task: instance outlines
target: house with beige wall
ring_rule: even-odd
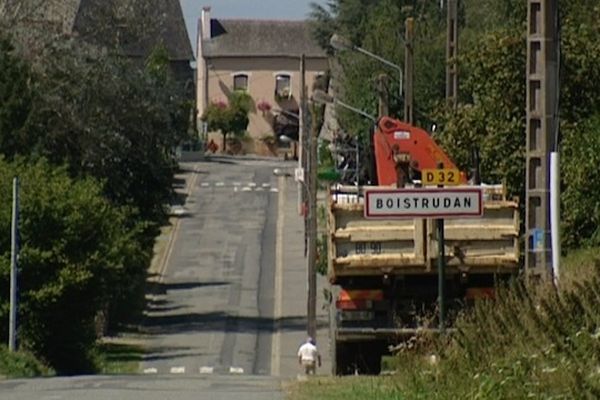
[[[310,28],[306,21],[233,19],[218,19],[210,17],[210,7],[204,7],[198,24],[197,79],[197,109],[199,118],[211,102],[227,102],[228,97],[234,90],[245,90],[251,97],[254,103],[249,116],[250,121],[248,128],[249,140],[244,143],[244,151],[249,153],[266,154],[272,153],[265,144],[265,137],[278,138],[282,133],[297,140],[298,134],[298,121],[295,116],[299,114],[301,86],[300,58],[304,54],[305,62],[305,80],[308,97],[310,95],[315,81],[327,71],[328,63],[326,54],[311,37]],[[220,134],[216,132],[208,132],[209,137],[220,143]]]

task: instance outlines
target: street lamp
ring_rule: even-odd
[[[315,90],[312,95],[312,101],[323,104],[335,104],[354,112],[370,120],[375,123],[378,119],[372,115],[365,112],[359,109],[341,101],[330,95],[321,90]]]
[[[392,68],[396,69],[398,73],[399,89],[399,97],[402,98],[403,86],[403,71],[402,67],[371,52],[358,46],[354,45],[347,39],[339,35],[334,33],[330,40],[330,44],[334,49],[339,50],[353,50],[361,53],[375,59],[384,64]]]

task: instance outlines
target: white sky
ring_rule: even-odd
[[[192,46],[195,52],[195,40],[198,20],[203,6],[211,6],[211,17],[217,18],[278,19],[297,20],[306,18],[310,10],[309,4],[312,2],[325,5],[326,0],[180,0],[188,32]]]

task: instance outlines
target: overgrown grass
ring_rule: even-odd
[[[562,278],[558,292],[550,285],[529,285],[521,282],[500,290],[495,301],[481,301],[471,310],[460,316],[455,325],[457,332],[450,337],[436,338],[420,338],[410,351],[402,352],[396,358],[397,372],[393,377],[361,377],[318,379],[291,386],[289,397],[294,400],[313,399],[357,399],[361,398],[394,399],[517,399],[525,398],[582,399],[600,399],[600,262],[596,259],[600,253],[596,250],[582,250],[564,259]],[[431,354],[437,355],[437,362],[431,362]]]
[[[13,378],[44,376],[53,375],[54,373],[52,370],[45,366],[32,355],[25,352],[9,352],[6,346],[0,346],[0,377]]]
[[[363,400],[367,399],[388,400],[396,400],[407,398],[402,397],[399,382],[395,377],[378,377],[356,376],[343,377],[345,378],[325,377],[318,377],[311,379],[307,382],[294,382],[286,387],[286,394],[288,398],[295,400]]]
[[[111,343],[100,343],[95,352],[95,356],[97,368],[99,374],[134,374],[138,372],[138,368],[144,352],[141,346],[131,344]]]

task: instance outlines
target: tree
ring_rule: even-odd
[[[140,275],[144,276],[149,254],[143,250],[137,237],[139,230],[130,228],[130,210],[114,207],[102,196],[102,186],[94,179],[71,179],[64,168],[54,168],[42,159],[34,164],[21,161],[10,164],[0,159],[0,226],[5,232],[9,231],[11,220],[12,176],[20,176],[20,227],[19,286],[20,294],[18,335],[22,346],[36,355],[61,373],[93,372],[94,367],[91,351],[96,339],[94,318],[106,303],[131,296]],[[0,239],[0,283],[0,320],[4,327],[7,320],[10,253],[10,238],[3,234]],[[2,329],[0,336],[4,338],[7,329]]]
[[[15,55],[14,48],[8,40],[0,35],[0,153],[7,157],[11,158],[18,154],[26,154],[33,142],[28,136],[23,128],[30,114],[32,105],[32,96],[30,83],[31,79],[31,73],[27,64]]]
[[[117,204],[132,206],[138,209],[140,218],[150,221],[157,221],[164,216],[164,207],[171,197],[171,183],[175,166],[174,149],[187,135],[188,109],[168,69],[149,65],[148,71],[139,68],[127,61],[99,53],[95,48],[75,43],[63,43],[47,49],[46,62],[35,85],[34,107],[27,128],[28,134],[37,139],[37,145],[30,148],[31,157],[44,157],[56,165],[66,163],[72,176],[93,176],[104,181],[106,195]]]
[[[561,173],[563,184],[561,199],[561,221],[563,245],[568,249],[586,246],[600,246],[600,210],[599,206],[600,180],[598,169],[600,162],[600,113],[578,124],[569,126],[563,126],[563,140],[561,144]]]
[[[524,132],[525,118],[525,45],[524,36],[506,31],[482,35],[479,41],[470,49],[464,51],[460,63],[464,78],[461,85],[461,90],[468,94],[469,100],[460,102],[456,110],[448,109],[441,101],[440,111],[436,118],[441,130],[434,137],[446,150],[461,170],[469,170],[472,165],[471,155],[474,147],[479,150],[481,161],[481,178],[486,183],[506,183],[510,194],[524,198],[524,175],[525,167],[524,156],[525,136]]]
[[[234,91],[229,97],[229,102],[213,102],[209,104],[201,118],[203,121],[207,122],[209,131],[220,131],[222,136],[222,151],[226,150],[226,140],[228,135],[232,135],[235,137],[241,137],[246,131],[249,121],[248,114],[252,105],[252,100],[246,92],[240,91]]]

